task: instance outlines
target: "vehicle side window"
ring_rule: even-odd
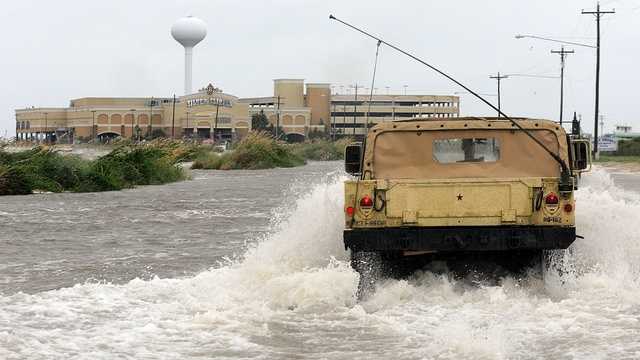
[[[500,158],[500,145],[498,139],[494,138],[453,138],[451,139],[434,139],[433,144],[433,157],[435,161],[446,164],[451,163],[480,162],[497,162]]]

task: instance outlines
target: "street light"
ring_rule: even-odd
[[[185,130],[185,134],[186,136],[186,132],[189,127],[189,113],[191,112],[187,111],[186,112],[186,127],[184,128]]]
[[[47,130],[48,126],[47,121],[47,117],[48,113],[46,112],[44,112],[45,123],[45,127],[44,132],[45,132],[45,136],[44,140],[45,144],[48,144],[48,135]]]
[[[132,113],[131,124],[131,136],[132,140],[135,139],[134,120],[135,122],[135,109],[130,109],[131,113]]]
[[[478,95],[487,96],[496,97],[497,95],[498,94],[482,93],[477,93]],[[462,91],[457,91],[453,93],[454,95],[467,94],[471,94],[470,92]]]
[[[91,140],[94,141],[95,141],[95,135],[96,137],[95,128],[95,116],[96,110],[92,110],[92,121],[91,136]]]
[[[564,44],[568,44],[576,46],[586,47],[596,49],[596,73],[595,98],[594,131],[594,145],[593,152],[596,156],[598,152],[598,131],[599,109],[599,90],[600,46],[599,25],[600,11],[598,6],[598,31],[597,44],[596,46],[587,44],[565,41],[543,37],[531,35],[525,35],[519,34],[515,36],[516,39],[529,38],[561,43]]]
[[[530,38],[560,43],[573,45],[578,46],[593,48],[597,48],[596,46],[580,43],[566,41],[549,38],[532,35],[518,34],[514,36],[517,39]]]

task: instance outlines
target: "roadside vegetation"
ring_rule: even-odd
[[[0,195],[12,195],[29,194],[36,191],[53,192],[89,192],[119,190],[140,185],[162,184],[186,179],[186,175],[177,162],[192,156],[198,151],[195,147],[158,142],[142,145],[120,145],[108,154],[93,160],[83,159],[76,155],[63,155],[49,148],[37,147],[30,150],[12,153],[6,152],[0,149]]]
[[[72,154],[63,154],[54,147],[39,146],[23,151],[6,151],[2,148],[10,144],[0,144],[0,195],[30,194],[34,192],[93,192],[119,190],[140,185],[154,185],[178,181],[188,178],[181,164],[192,162],[192,169],[217,169],[221,170],[285,168],[305,165],[307,160],[322,161],[339,160],[343,158],[345,146],[352,140],[346,138],[333,142],[322,136],[310,136],[311,140],[301,143],[291,144],[276,140],[272,131],[252,131],[229,151],[224,151],[212,145],[200,144],[194,141],[173,140],[160,138],[144,143],[137,143],[129,139],[118,139],[101,148],[108,154],[94,158],[88,158]]]
[[[317,139],[290,145],[293,149],[294,153],[307,160],[325,161],[342,160],[344,156],[345,147],[353,140],[349,138],[344,138],[333,142],[326,139]]]
[[[300,166],[305,164],[304,158],[295,153],[290,145],[275,140],[269,133],[261,132],[251,132],[246,137],[236,144],[232,151],[221,154],[217,154],[213,152],[202,153],[197,155],[192,166],[193,169],[218,169],[222,170],[243,169],[265,169],[279,167],[291,167]]]
[[[622,156],[618,155],[608,154],[605,155],[601,154],[596,162],[611,162],[632,163],[640,163],[640,156]]]
[[[640,163],[640,138],[634,138],[627,140],[620,140],[618,143],[618,149],[616,152],[604,154],[601,154],[598,162],[617,162],[634,163],[632,162]]]

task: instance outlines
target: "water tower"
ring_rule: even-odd
[[[180,19],[175,22],[171,29],[171,34],[175,40],[181,44],[185,49],[185,65],[184,94],[187,95],[192,92],[192,61],[193,47],[203,40],[207,34],[206,25],[204,21],[198,18],[192,16],[188,16]]]

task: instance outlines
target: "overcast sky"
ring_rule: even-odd
[[[170,96],[183,93],[183,48],[170,37],[170,27],[177,18],[191,14],[208,23],[208,36],[194,51],[194,90],[211,82],[226,92],[241,97],[272,95],[274,78],[291,77],[346,86],[355,83],[370,86],[376,43],[327,18],[331,13],[418,55],[479,92],[496,94],[496,82],[487,78],[493,73],[559,76],[559,56],[549,53],[561,45],[552,42],[513,38],[518,32],[576,42],[595,43],[595,16],[579,14],[582,9],[593,10],[596,4],[591,1],[523,0],[405,1],[286,0],[278,1],[202,0],[111,0],[107,1],[67,0],[22,0],[4,2],[0,14],[0,28],[4,36],[0,66],[3,94],[0,100],[0,135],[14,135],[15,109],[30,106],[68,106],[69,99],[88,96]],[[615,124],[629,124],[640,131],[639,96],[635,88],[640,81],[637,65],[640,58],[640,0],[603,0],[603,10],[616,9],[616,14],[604,16],[602,22],[601,112],[605,117],[607,131]],[[379,93],[392,92],[402,93],[405,84],[409,93],[452,94],[461,90],[441,76],[388,48],[381,48],[376,85]],[[502,81],[502,107],[510,115],[557,119],[559,111],[559,79],[514,77]],[[592,131],[594,107],[595,50],[586,47],[566,46],[577,53],[568,56],[565,74],[565,119],[575,111],[583,115],[586,131]],[[469,95],[461,94],[461,115],[493,115],[492,111]]]

